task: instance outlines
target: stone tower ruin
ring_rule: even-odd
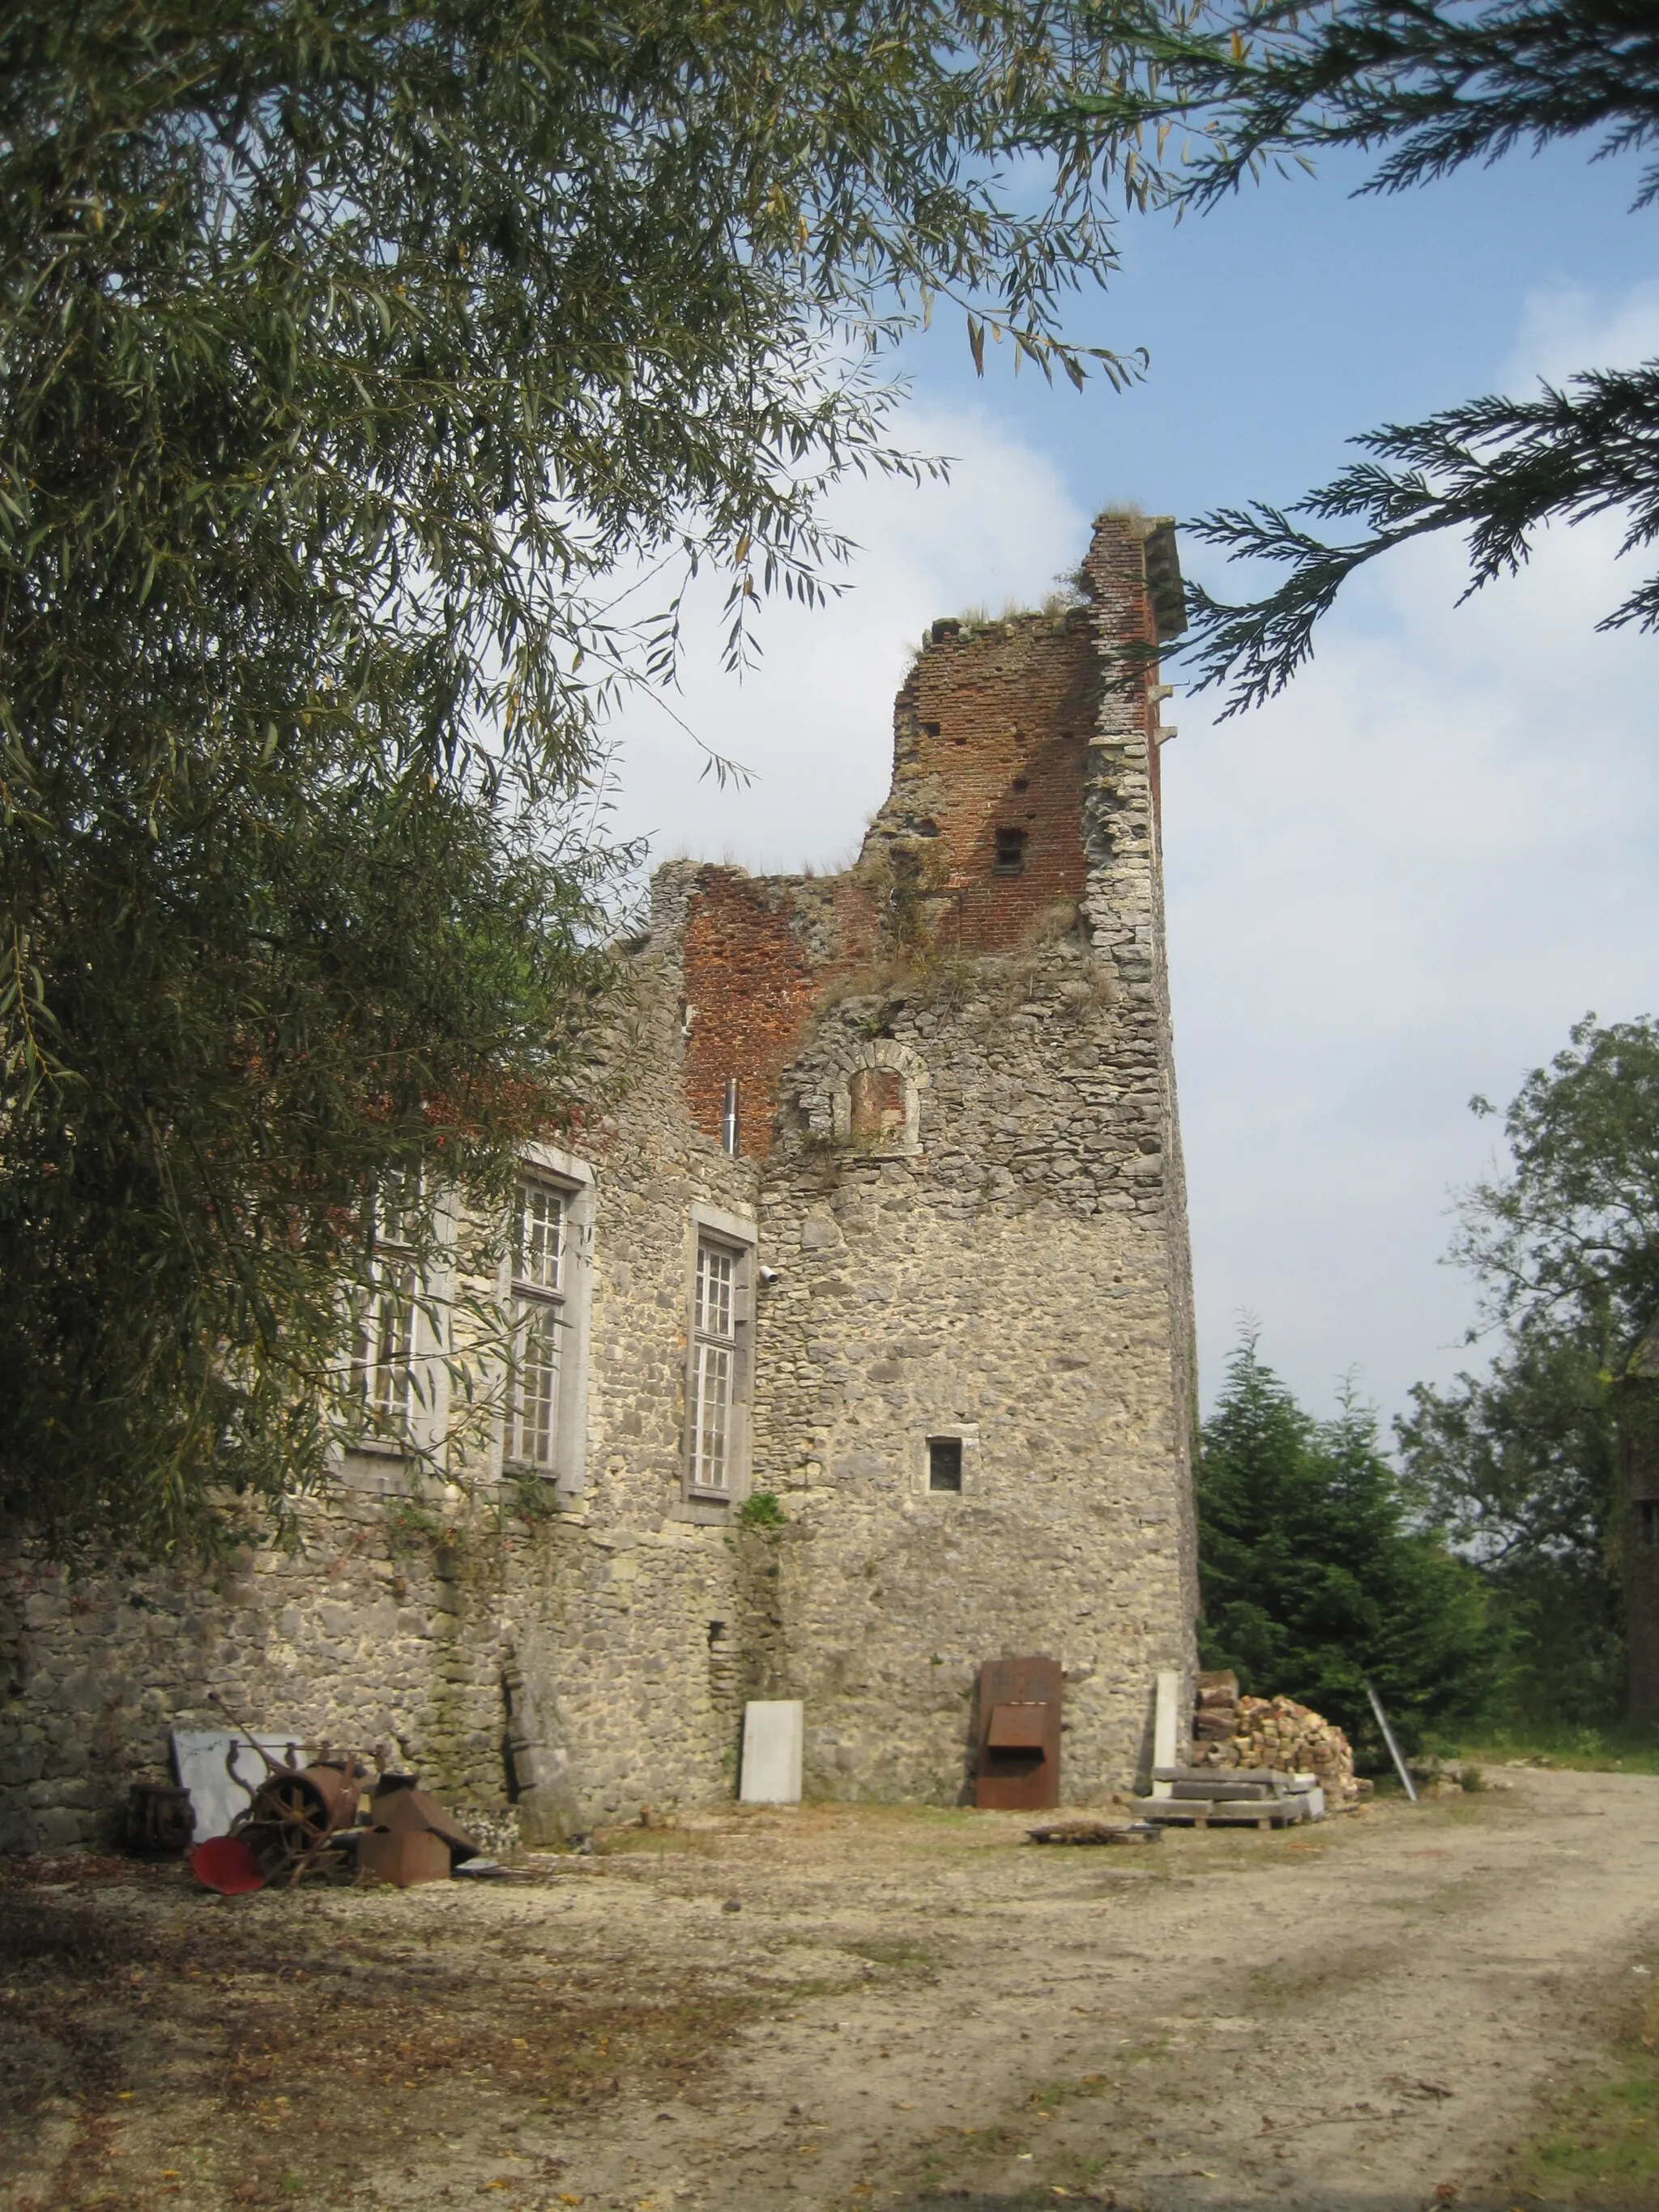
[[[682,862],[659,872],[617,1061],[619,1100],[562,1145],[530,1147],[515,1229],[495,1285],[544,1349],[507,1378],[492,1437],[444,1482],[394,1448],[348,1451],[297,1552],[251,1548],[211,1578],[182,1569],[78,1580],[25,1557],[5,1569],[0,1624],[11,1687],[0,1722],[0,1846],[21,1850],[95,1839],[132,1778],[163,1778],[169,1728],[214,1725],[213,1692],[259,1725],[358,1744],[385,1741],[453,1802],[518,1811],[530,1838],[731,1792],[744,1699],[802,1698],[808,1796],[956,1802],[970,1795],[975,1678],[986,1659],[1043,1652],[1066,1670],[1065,1796],[1085,1802],[1144,1772],[1154,1674],[1194,1667],[1193,1324],[1163,925],[1157,646],[1181,628],[1181,582],[1169,523],[1108,514],[1096,525],[1074,604],[995,622],[936,622],[897,697],[893,784],[854,866],[840,876],[772,878]],[[420,1402],[442,1455],[447,1391],[435,1367]]]

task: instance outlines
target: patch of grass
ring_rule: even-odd
[[[690,1853],[706,1856],[715,1855],[717,1840],[701,1832],[666,1826],[647,1828],[631,1826],[595,1832],[592,1839],[593,1855],[606,1857],[641,1854],[653,1855]]]
[[[906,1939],[846,1943],[841,1948],[878,1966],[892,1968],[931,1968],[935,1962],[931,1952],[924,1944]]]
[[[1034,2088],[1027,2098],[1028,2104],[1041,2112],[1054,2112],[1073,2102],[1109,2094],[1113,2086],[1104,2076],[1097,2074],[1076,2079],[1058,2079]]]
[[[1574,1771],[1608,1771],[1659,1774],[1659,1724],[1610,1723],[1598,1727],[1565,1726],[1468,1735],[1455,1747],[1442,1747],[1442,1756],[1461,1758],[1493,1768],[1520,1760]]]
[[[1549,2093],[1544,2102],[1544,2124],[1505,2179],[1506,2203],[1537,2202],[1579,2212],[1650,2212],[1659,2198],[1659,1948],[1650,1948],[1634,1963],[1650,1971],[1629,1977],[1635,1992],[1623,2001],[1607,2049],[1575,2076]]]
[[[1249,2006],[1255,2011],[1274,2012],[1314,2002],[1333,1993],[1346,1990],[1365,1974],[1382,1972],[1396,1958],[1394,1951],[1379,1948],[1371,1950],[1349,1949],[1336,1959],[1301,1966],[1293,1963],[1270,1966],[1254,1972],[1249,1978]]]

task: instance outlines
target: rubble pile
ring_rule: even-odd
[[[1355,1776],[1352,1751],[1342,1730],[1309,1708],[1285,1696],[1263,1698],[1239,1695],[1236,1675],[1220,1672],[1200,1674],[1190,1763],[1195,1766],[1277,1770],[1316,1775],[1332,1806],[1353,1802],[1367,1791]]]

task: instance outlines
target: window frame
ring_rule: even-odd
[[[935,1509],[946,1510],[979,1494],[981,1488],[981,1444],[980,1428],[978,1423],[953,1419],[932,1421],[911,1432],[908,1450],[908,1480],[911,1494],[931,1502]],[[931,1447],[934,1442],[955,1442],[960,1444],[960,1487],[934,1489],[931,1480]]]
[[[700,1202],[692,1206],[688,1224],[685,1299],[685,1352],[681,1455],[681,1490],[684,1504],[715,1517],[724,1517],[750,1495],[751,1485],[752,1415],[757,1234],[754,1219]],[[726,1486],[719,1489],[697,1481],[700,1349],[706,1343],[730,1344],[731,1387],[727,1406]],[[700,1255],[706,1245],[732,1258],[732,1336],[717,1340],[696,1328]]]
[[[916,1158],[921,1152],[922,1092],[929,1086],[930,1076],[924,1061],[908,1047],[884,1038],[850,1048],[841,1056],[830,1086],[827,1134],[838,1145],[854,1146],[872,1158]],[[867,1070],[896,1074],[901,1079],[904,1117],[902,1127],[872,1137],[854,1137],[851,1091],[854,1077]],[[816,1128],[823,1119],[821,1108],[812,1121]]]
[[[441,1452],[447,1432],[450,1389],[448,1317],[453,1306],[455,1210],[453,1193],[443,1187],[429,1196],[418,1186],[415,1203],[431,1206],[431,1242],[427,1267],[418,1265],[415,1247],[399,1237],[380,1237],[378,1232],[379,1196],[371,1201],[374,1226],[370,1257],[370,1286],[352,1299],[348,1359],[353,1394],[361,1400],[367,1421],[381,1420],[382,1429],[356,1428],[341,1440],[344,1451],[400,1460]],[[365,1357],[361,1348],[366,1318],[380,1316],[386,1292],[381,1269],[388,1262],[410,1275],[409,1342],[401,1361],[408,1395],[397,1417],[369,1395],[371,1382],[384,1364],[378,1356]]]
[[[562,1208],[562,1248],[558,1291],[538,1291],[516,1275],[514,1243],[519,1202],[516,1187],[503,1237],[496,1295],[507,1327],[514,1330],[518,1301],[526,1290],[534,1304],[557,1306],[562,1339],[558,1346],[551,1462],[546,1464],[520,1457],[512,1449],[518,1425],[517,1380],[510,1364],[501,1376],[501,1399],[495,1439],[495,1473],[499,1478],[544,1481],[562,1495],[579,1495],[586,1486],[588,1378],[592,1329],[595,1193],[594,1176],[588,1164],[559,1147],[537,1143],[520,1147],[516,1184],[539,1183],[560,1196]]]

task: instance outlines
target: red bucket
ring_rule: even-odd
[[[261,1890],[267,1879],[248,1844],[240,1837],[226,1836],[209,1839],[195,1846],[187,1856],[193,1874],[204,1886],[223,1895],[238,1895]]]

